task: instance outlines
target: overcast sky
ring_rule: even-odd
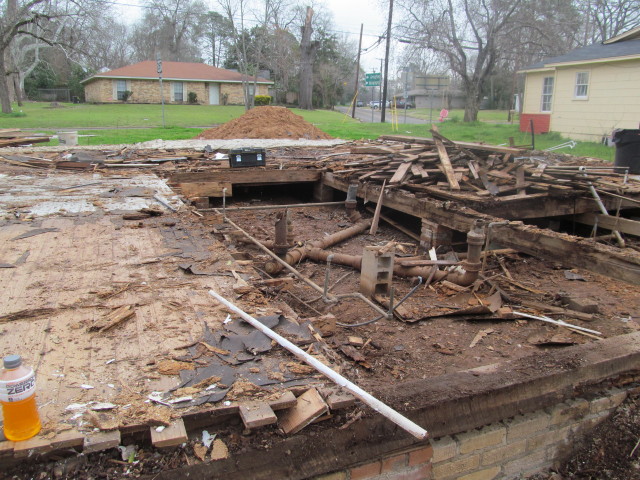
[[[333,13],[334,21],[334,32],[339,33],[346,33],[357,45],[360,29],[360,24],[364,24],[362,46],[363,50],[361,64],[367,72],[380,71],[380,60],[384,55],[384,41],[376,48],[369,48],[377,42],[379,36],[384,34],[386,27],[387,19],[388,3],[383,0],[374,1],[370,0],[319,0],[326,5],[328,10]],[[112,0],[115,5],[123,5],[115,8],[122,14],[122,19],[127,23],[133,23],[142,16],[142,8],[138,7],[143,3],[139,0]],[[215,0],[204,0],[215,11]]]

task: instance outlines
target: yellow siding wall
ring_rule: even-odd
[[[143,80],[128,80],[128,87],[133,93],[128,103],[161,103],[159,81]],[[113,97],[113,84],[115,80],[102,78],[92,81],[85,85],[85,97],[87,102],[106,103],[119,103]],[[231,83],[220,83],[220,100],[222,104],[222,95],[228,94],[227,104],[244,104],[241,84]],[[185,95],[192,91],[197,94],[197,104],[209,104],[209,90],[207,82],[184,82]],[[163,94],[165,103],[184,103],[173,101],[171,80],[163,81]],[[258,85],[258,95],[268,95],[268,89],[267,85]]]
[[[550,129],[572,139],[591,141],[599,141],[617,128],[637,129],[640,122],[640,60],[587,64],[580,67],[557,68],[555,76]],[[526,75],[523,113],[540,113],[543,78],[555,74],[552,72],[533,72]],[[576,72],[589,72],[588,99],[574,99]]]

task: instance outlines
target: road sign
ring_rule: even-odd
[[[380,86],[381,82],[381,73],[367,73],[369,74],[365,74],[365,86]]]

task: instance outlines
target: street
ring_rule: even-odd
[[[381,115],[381,109],[373,109],[367,106],[363,107],[356,107],[356,118],[362,122],[371,123],[380,123]],[[407,115],[405,120],[404,110],[398,110],[398,124],[427,124],[425,120],[412,117]],[[340,112],[345,113],[351,116],[351,111],[350,107],[340,106],[336,106],[335,109]],[[385,123],[391,123],[392,119],[392,113],[391,109],[387,109],[385,115]]]

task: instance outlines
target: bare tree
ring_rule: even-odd
[[[513,17],[523,0],[422,0],[418,1],[400,0],[403,18],[400,30],[403,37],[416,39],[423,48],[427,48],[446,58],[449,68],[460,78],[466,98],[464,121],[476,121],[485,83],[494,70],[500,55],[500,46],[507,44],[508,39],[517,34],[513,29]]]
[[[603,41],[618,35],[629,29],[637,26],[640,22],[640,0],[589,0],[578,4],[583,10],[586,19],[584,33],[585,44],[593,43],[599,41]]]
[[[306,12],[305,22],[302,28],[302,37],[300,45],[300,74],[299,97],[299,108],[309,110],[313,108],[312,98],[313,86],[313,65],[315,53],[318,47],[318,42],[312,41],[312,37],[313,29],[312,25],[313,11],[312,7],[307,7]]]

